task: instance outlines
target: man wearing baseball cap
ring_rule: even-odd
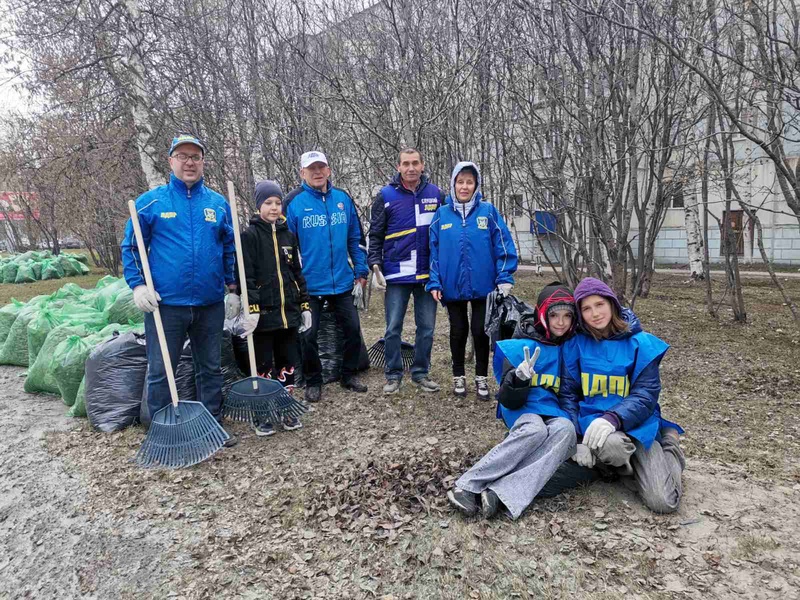
[[[321,400],[322,373],[317,338],[322,308],[326,301],[335,313],[337,322],[341,325],[344,337],[341,386],[357,393],[365,393],[368,389],[356,376],[361,344],[360,321],[351,295],[355,284],[365,286],[368,271],[360,221],[353,201],[345,191],[330,185],[331,170],[326,156],[317,150],[303,153],[300,161],[302,185],[287,196],[284,212],[290,230],[297,238],[302,258],[302,272],[307,284],[312,316],[312,327],[304,333],[303,372],[306,382],[305,399],[311,403]]]
[[[230,207],[223,196],[206,187],[203,180],[205,146],[197,137],[181,133],[172,140],[168,161],[172,172],[168,183],[144,193],[135,201],[152,275],[156,295],[151,294],[146,285],[132,224],[128,221],[121,246],[125,280],[133,290],[134,302],[145,314],[145,329],[148,364],[147,391],[148,412],[151,417],[170,402],[170,395],[152,312],[159,307],[172,365],[176,369],[187,334],[191,342],[197,397],[217,420],[221,419],[222,396],[221,345],[224,319],[240,313],[240,302],[236,294],[225,295],[226,290],[236,290],[234,273],[235,251],[233,227]],[[234,445],[234,437],[225,445]]]

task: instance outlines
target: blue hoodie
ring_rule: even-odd
[[[436,211],[430,227],[430,279],[426,287],[427,291],[441,290],[443,302],[483,299],[501,283],[514,283],[513,274],[517,268],[517,252],[509,231],[502,217],[494,206],[482,199],[480,170],[473,162],[459,162],[451,174],[451,193],[446,199],[445,204]],[[455,181],[458,174],[467,167],[473,168],[478,175],[476,189],[469,203],[460,203],[455,200]]]
[[[169,183],[146,192],[136,200],[136,208],[149,260],[154,286],[163,304],[177,306],[205,306],[224,300],[225,284],[234,284],[235,247],[230,207],[224,197],[206,187],[202,178],[189,188],[172,174]],[[132,225],[129,219],[121,246],[124,278],[131,288],[146,284]]]
[[[334,295],[352,291],[355,278],[366,278],[368,274],[365,249],[360,245],[362,234],[360,222],[353,201],[347,193],[328,184],[324,193],[311,187],[304,181],[298,193],[291,193],[287,198],[288,205],[285,210],[288,227],[298,240],[302,263],[302,273],[306,281],[308,294],[312,296]]]

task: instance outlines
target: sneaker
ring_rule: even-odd
[[[295,417],[290,416],[286,416],[283,420],[282,425],[284,430],[291,431],[299,429],[303,427],[302,423]]]
[[[401,383],[400,380],[395,379],[387,380],[383,387],[383,393],[388,395],[397,393],[399,391]]]
[[[426,376],[414,382],[414,384],[424,392],[428,393],[432,393],[440,391],[440,385],[430,379]]]
[[[481,509],[483,517],[487,519],[493,518],[497,513],[502,504],[499,498],[495,492],[487,488],[481,494]]]
[[[267,437],[273,435],[275,432],[274,426],[269,421],[263,422],[254,421],[252,426],[255,432],[258,437]]]
[[[362,383],[357,377],[354,376],[347,379],[343,379],[340,384],[342,388],[358,393],[365,393],[368,391],[368,387]]]
[[[298,400],[298,402],[306,409],[306,413],[310,413],[315,412],[315,408],[304,399]]]
[[[447,497],[450,504],[458,511],[467,516],[473,516],[477,514],[479,509],[478,502],[478,495],[474,493],[463,490],[456,487],[447,492]]]
[[[322,388],[318,385],[316,386],[307,386],[305,392],[304,397],[306,402],[313,403],[320,402],[322,394],[321,395]]]
[[[466,386],[466,380],[465,376],[454,376],[453,379],[454,383],[454,387],[453,392],[457,397],[466,397],[467,393]]]
[[[229,439],[228,439],[224,442],[223,443],[223,447],[228,448],[234,447],[238,444],[239,440],[237,436],[233,434],[229,434]]]
[[[476,394],[477,398],[482,401],[486,401],[490,399],[490,395],[489,390],[487,376],[476,376],[475,378]]]

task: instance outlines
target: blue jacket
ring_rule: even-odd
[[[480,189],[480,173],[473,163],[462,162],[456,166],[451,177],[451,195],[447,197],[446,204],[437,210],[430,227],[430,279],[426,287],[426,291],[441,290],[444,302],[483,299],[501,283],[514,283],[513,274],[517,268],[517,252],[509,231],[502,217],[493,205],[482,200]],[[456,206],[454,184],[457,174],[467,166],[474,168],[478,174],[478,180],[473,199],[465,205]]]
[[[657,337],[643,331],[637,317],[628,309],[624,309],[622,315],[629,324],[630,330],[607,340],[598,341],[581,332],[562,346],[562,378],[559,398],[561,405],[569,413],[578,433],[582,435],[591,422],[606,412],[615,413],[621,424],[621,430],[638,440],[647,448],[658,438],[661,426],[671,426],[683,432],[680,427],[662,418],[658,401],[661,389],[659,365],[669,346]]]
[[[352,291],[355,278],[366,278],[368,274],[365,249],[360,244],[362,236],[361,226],[353,201],[347,193],[328,184],[327,191],[323,193],[309,186],[304,181],[299,192],[293,195],[286,208],[286,218],[289,229],[298,240],[304,276],[310,296],[334,295]]]
[[[559,401],[561,347],[557,345],[546,343],[531,339],[510,339],[498,341],[495,347],[493,371],[500,387],[497,415],[510,429],[522,414],[535,414],[545,417],[561,417],[570,419],[570,415],[560,406]],[[536,347],[540,347],[540,354],[534,366],[535,376],[524,387],[524,398],[519,388],[514,389],[514,383],[519,381],[514,375],[514,369],[524,360],[524,347],[528,347],[532,356]]]
[[[206,187],[201,179],[189,188],[172,174],[169,183],[146,192],[136,200],[136,207],[148,256],[155,289],[160,296],[162,304],[177,306],[203,306],[223,301],[226,284],[234,284],[235,245],[230,207],[224,197]],[[129,219],[121,246],[124,278],[131,289],[145,283],[132,224]]]
[[[369,266],[379,265],[388,283],[416,283],[425,282],[429,277],[429,227],[436,211],[442,203],[443,197],[441,190],[436,186],[428,182],[427,177],[423,175],[415,191],[410,191],[402,185],[400,174],[397,172],[389,184],[382,188],[373,202],[371,213],[368,260]]]

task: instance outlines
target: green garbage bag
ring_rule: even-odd
[[[14,283],[16,278],[17,273],[19,266],[16,262],[12,261],[3,266],[3,283]]]
[[[75,402],[80,383],[84,376],[85,361],[97,341],[98,336],[81,337],[77,335],[72,335],[58,344],[54,351],[49,370],[57,382],[62,399],[67,406],[72,406]]]
[[[84,253],[73,253],[75,254],[70,254],[70,257],[74,259],[87,266],[88,266],[89,262],[89,260],[88,256]]]
[[[36,359],[29,367],[23,390],[30,393],[44,392],[58,395],[60,393],[57,380],[51,370],[52,357],[58,345],[69,337],[75,335],[86,338],[92,331],[85,325],[77,325],[66,323],[52,329],[46,338]]]
[[[25,252],[14,257],[14,260],[19,263],[19,262],[28,260],[38,258],[38,253],[30,250]]]
[[[39,305],[33,305],[27,304],[19,313],[10,330],[7,338],[4,343],[0,352],[0,364],[19,366],[28,367],[28,350],[27,327],[29,323],[33,320],[41,309]]]
[[[27,328],[28,350],[28,364],[33,365],[49,333],[56,327],[62,323],[60,311],[47,308],[43,308],[29,323]]]
[[[85,400],[85,376],[83,377],[77,392],[75,402],[68,412],[67,416],[78,418],[86,418],[87,416]]]
[[[99,310],[106,310],[111,307],[119,294],[125,290],[129,289],[126,283],[123,279],[116,279],[116,280],[107,284],[96,292],[95,303],[95,307]]]
[[[20,311],[25,305],[25,304],[12,298],[11,303],[0,308],[0,344],[4,343],[8,336],[10,330]]]
[[[75,261],[74,262],[75,266],[79,269],[81,275],[88,275],[91,273],[91,269],[85,264],[81,262]]]
[[[64,285],[51,296],[54,299],[66,299],[81,298],[87,291],[75,283],[70,282]]]
[[[43,261],[42,274],[41,280],[47,280],[60,279],[64,277],[64,271],[56,258],[52,260],[47,260]]]
[[[144,314],[135,304],[133,300],[133,291],[129,288],[127,288],[116,297],[114,303],[106,310],[109,323],[132,324],[144,322]]]
[[[66,277],[74,276],[80,274],[79,269],[76,269],[73,264],[70,260],[68,256],[64,254],[60,254],[57,258],[53,259],[54,262],[58,262],[63,272],[63,276]]]
[[[18,268],[14,283],[20,284],[23,283],[28,283],[32,282],[37,281],[33,268],[34,263],[29,261],[20,264]]]
[[[34,277],[37,281],[41,279],[42,270],[42,266],[41,261],[39,262],[35,262],[31,264],[31,268],[33,272]]]
[[[106,275],[99,279],[95,285],[95,289],[100,289],[117,282],[121,280],[111,275]]]

